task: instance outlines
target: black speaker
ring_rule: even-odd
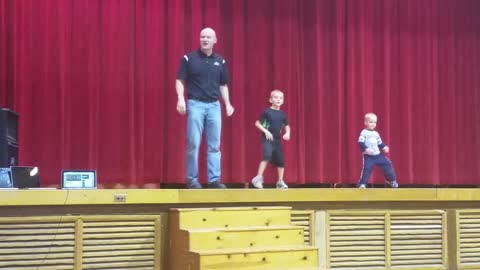
[[[18,165],[18,117],[19,117],[17,113],[7,108],[0,108],[0,167],[5,167],[14,166]]]

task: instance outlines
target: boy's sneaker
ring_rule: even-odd
[[[366,184],[360,184],[359,183],[358,188],[367,188]]]
[[[288,189],[288,185],[286,185],[286,183],[282,180],[278,180],[278,182],[276,184],[276,188],[279,189]]]
[[[208,188],[217,189],[226,189],[226,186],[218,181],[213,181],[215,182],[208,183]]]
[[[251,181],[252,185],[256,188],[263,189],[263,177],[260,175],[258,175],[254,177]]]
[[[387,184],[392,188],[397,188],[399,187],[398,182],[394,180],[395,181],[386,181]]]
[[[202,189],[202,188],[201,184],[197,181],[188,181],[187,184],[187,189]]]

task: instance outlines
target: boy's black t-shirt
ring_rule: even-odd
[[[268,108],[264,111],[263,111],[258,120],[262,125],[265,128],[272,134],[275,140],[279,140],[280,138],[281,131],[283,127],[288,125],[288,121],[285,112],[284,112],[280,110],[275,110],[271,108]],[[262,133],[264,140],[266,136]]]

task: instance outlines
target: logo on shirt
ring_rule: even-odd
[[[215,66],[219,66],[220,64],[217,62],[214,63]]]

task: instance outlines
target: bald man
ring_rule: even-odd
[[[229,79],[225,61],[222,56],[214,53],[213,49],[217,39],[215,31],[210,28],[205,28],[200,33],[200,48],[183,56],[176,78],[177,110],[181,115],[187,115],[187,135],[186,166],[187,188],[192,189],[203,188],[198,181],[198,156],[203,132],[205,132],[207,147],[207,172],[209,188],[227,188],[221,181],[221,154],[220,149],[221,127],[221,105],[219,101],[221,95],[224,102],[226,115],[231,116],[235,110],[230,103],[228,85]],[[185,99],[185,87],[186,89],[187,102]]]

